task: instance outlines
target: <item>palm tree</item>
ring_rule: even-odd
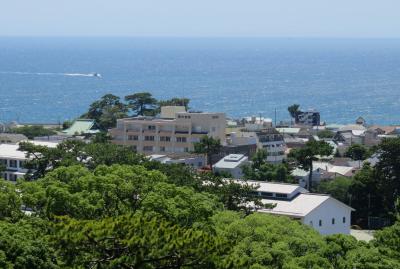
[[[299,109],[300,105],[296,104],[294,104],[288,107],[288,112],[290,113],[291,117],[295,119],[295,123],[299,122],[298,121],[298,115],[300,114],[300,110]]]

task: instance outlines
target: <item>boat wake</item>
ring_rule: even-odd
[[[49,76],[64,76],[83,77],[100,77],[102,76],[98,73],[52,73],[34,72],[16,72],[0,71],[0,74],[4,74],[21,75],[30,75]]]

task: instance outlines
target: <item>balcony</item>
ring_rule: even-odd
[[[189,130],[175,130],[175,134],[189,134]]]
[[[192,132],[190,133],[195,134],[202,135],[206,135],[209,133],[206,131],[198,131],[192,130]]]

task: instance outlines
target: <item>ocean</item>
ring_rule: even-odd
[[[315,109],[321,112],[321,118],[328,123],[353,123],[358,116],[363,116],[369,124],[400,124],[400,39],[312,39],[224,38],[30,38],[26,37],[12,38],[0,38],[0,122],[9,121],[44,123],[55,123],[75,118],[85,112],[91,103],[106,93],[112,93],[121,97],[136,92],[149,91],[158,99],[166,99],[174,97],[186,97],[191,99],[190,107],[195,110],[224,112],[230,117],[257,115],[274,118],[276,109],[277,121],[290,119],[286,108],[293,103],[299,103],[303,109]],[[103,78],[93,77],[90,73],[99,73]]]

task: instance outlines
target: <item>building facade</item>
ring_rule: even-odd
[[[284,160],[286,147],[283,135],[278,132],[275,128],[269,128],[256,132],[258,148],[261,149],[265,149],[267,152],[267,161],[271,163],[280,163]]]
[[[312,126],[319,126],[320,124],[320,113],[317,111],[313,110],[309,110],[307,111],[303,111],[298,114],[296,118],[296,124]]]
[[[18,178],[24,177],[28,171],[24,166],[25,162],[27,161],[26,152],[20,151],[19,148],[19,144],[0,144],[0,164],[5,167],[4,171],[0,173],[1,177],[5,180],[11,181],[12,182],[16,182]],[[32,141],[26,141],[33,144],[53,148],[57,146],[57,143],[48,142]]]
[[[226,118],[224,113],[186,112],[176,112],[174,118],[170,118],[172,114],[171,108],[163,109],[162,107],[161,118],[149,117],[139,117],[118,119],[116,128],[109,130],[113,143],[131,147],[138,152],[149,155],[158,153],[162,154],[175,153],[185,153],[194,151],[194,143],[200,141],[201,137],[206,135],[220,140],[221,144],[225,144],[225,134]]]
[[[244,154],[231,154],[227,156],[218,161],[213,167],[215,172],[225,172],[230,174],[233,178],[238,179],[243,178],[244,174],[243,173],[243,166],[248,165],[251,163],[248,161],[248,157],[243,155]]]
[[[351,218],[351,213],[354,209],[328,195],[310,193],[300,186],[292,184],[264,182],[258,181],[246,181],[252,186],[256,186],[255,194],[261,197],[262,204],[275,204],[274,208],[258,208],[257,211],[263,213],[285,216],[298,220],[316,230],[322,235],[339,234],[350,234]]]
[[[19,145],[15,144],[0,144],[0,164],[6,168],[1,174],[2,178],[5,180],[15,182],[18,180],[16,179],[23,177],[27,173],[27,169],[24,168],[24,164],[26,160],[26,157],[24,152],[18,150]]]

